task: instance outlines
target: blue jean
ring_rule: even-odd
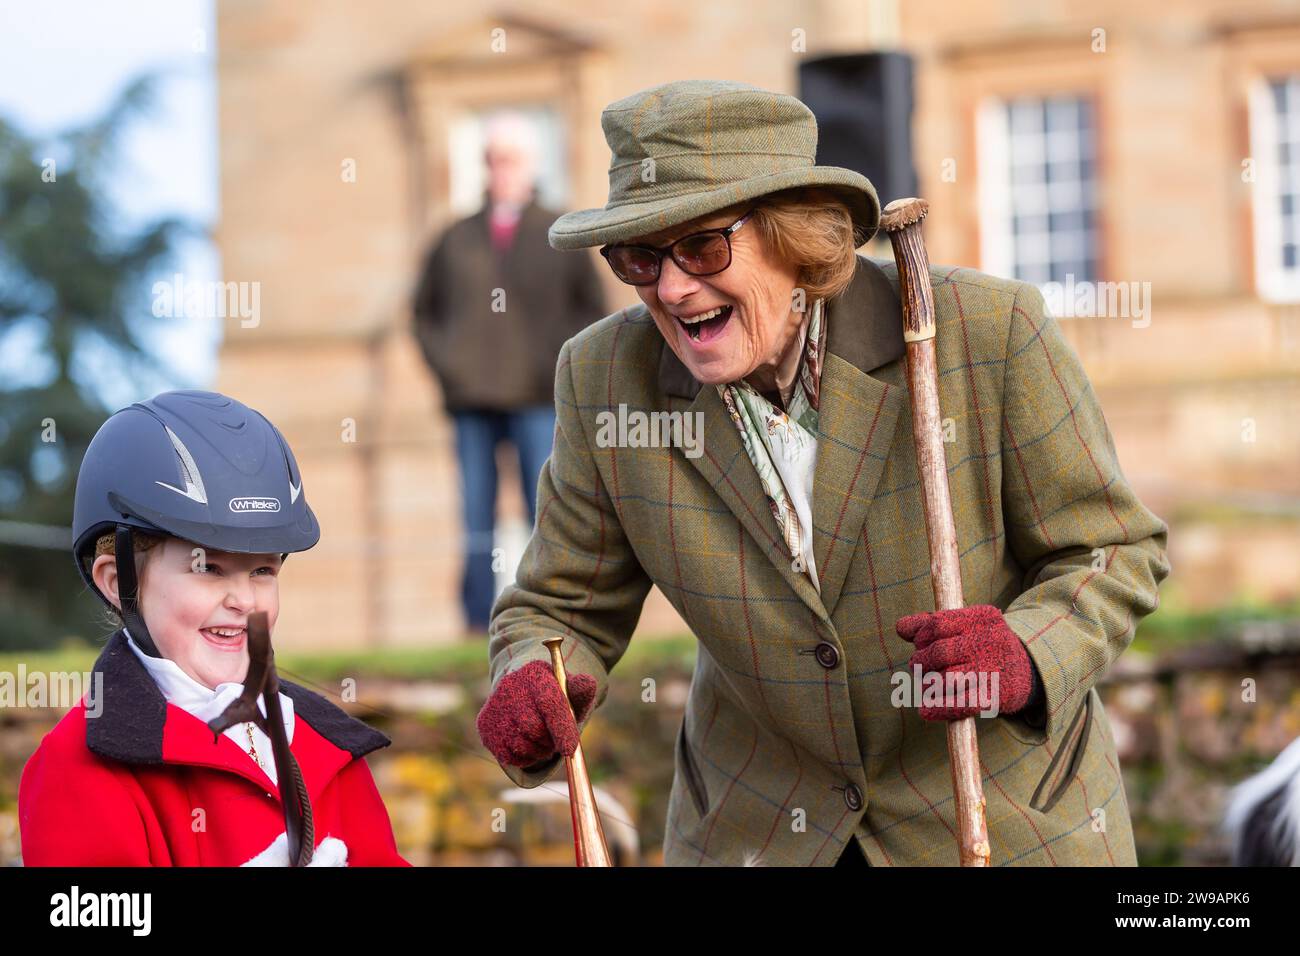
[[[495,596],[495,573],[492,565],[498,481],[495,453],[500,440],[508,440],[516,447],[521,471],[521,479],[530,525],[535,527],[537,486],[541,469],[551,452],[556,419],[554,408],[547,404],[509,411],[459,411],[452,413],[456,432],[456,446],[460,467],[463,519],[466,536],[461,595],[466,624],[470,630],[486,630]]]

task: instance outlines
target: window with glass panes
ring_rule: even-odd
[[[1250,187],[1252,210],[1256,288],[1263,300],[1281,303],[1300,302],[1300,73],[1258,77],[1249,87],[1250,129],[1250,155],[1242,164],[1242,178]]]
[[[986,229],[994,231],[985,241],[985,268],[1040,285],[1050,282],[1093,281],[1098,278],[1098,240],[1096,224],[1096,139],[1094,109],[1089,98],[1074,96],[1022,97],[989,103],[981,123],[983,174],[1001,181],[985,184],[984,193],[993,200],[985,203]]]
[[[1274,147],[1276,160],[1275,196],[1270,198],[1275,203],[1278,217],[1278,237],[1282,268],[1287,271],[1295,271],[1300,264],[1300,231],[1297,220],[1300,209],[1300,76],[1290,76],[1269,80],[1273,118]]]

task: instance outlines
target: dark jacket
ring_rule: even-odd
[[[555,252],[548,244],[546,231],[559,214],[532,201],[523,209],[512,246],[503,256],[491,244],[488,203],[481,212],[450,225],[426,259],[414,300],[415,331],[426,360],[440,383],[448,412],[466,409],[511,410],[528,406],[553,404],[556,362],[563,343],[609,310],[590,253]]]

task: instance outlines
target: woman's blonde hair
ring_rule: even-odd
[[[805,289],[809,305],[818,298],[829,300],[843,293],[849,286],[855,273],[857,260],[853,221],[848,206],[830,190],[818,187],[798,187],[762,196],[752,203],[755,213],[747,227],[754,226],[768,250],[781,259],[799,268],[797,285]],[[735,206],[738,216],[747,204]]]

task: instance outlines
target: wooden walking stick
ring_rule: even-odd
[[[898,271],[902,303],[908,386],[911,394],[912,418],[928,540],[932,581],[936,611],[950,610],[964,606],[956,533],[949,490],[938,395],[938,377],[936,365],[934,299],[929,277],[929,263],[922,233],[922,222],[928,211],[928,202],[919,198],[896,199],[886,206],[880,223],[891,239]],[[960,865],[984,868],[989,862],[990,855],[974,717],[947,722],[947,738],[958,825]]]
[[[575,846],[576,864],[580,867],[594,866],[609,867],[613,865],[608,849],[594,793],[587,770],[580,740],[572,756],[564,758],[565,762]],[[567,681],[561,650],[563,637],[553,637],[541,641],[550,651],[553,670],[563,698],[568,702]]]

